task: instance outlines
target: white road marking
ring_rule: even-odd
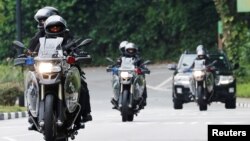
[[[18,141],[9,137],[2,137],[2,139],[10,141]]]
[[[168,89],[158,88],[148,85],[147,84],[147,88],[154,90],[161,91],[167,91],[165,92],[170,91],[173,89]]]
[[[173,79],[171,78],[173,77],[170,77],[164,81],[158,85],[157,84],[156,88],[160,88],[166,84]]]
[[[163,88],[164,84],[165,85],[172,80],[172,77],[169,77],[169,78],[165,80],[158,85],[157,86],[153,86],[147,85],[148,88],[151,89],[159,91],[171,91],[172,90],[172,86],[171,88],[167,87],[167,86]]]

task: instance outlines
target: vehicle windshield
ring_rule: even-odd
[[[180,60],[178,65],[178,69],[186,69],[190,68],[194,61],[196,57],[196,54],[186,54],[182,56],[181,60]]]
[[[212,62],[216,60],[217,61],[214,65],[217,69],[222,70],[226,70],[230,69],[230,66],[228,62],[226,57],[222,55],[210,55],[210,58],[211,62]]]

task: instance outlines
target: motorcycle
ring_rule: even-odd
[[[89,63],[92,57],[88,54],[78,56],[73,50],[85,45],[91,44],[92,39],[86,39],[76,46],[72,46],[72,42],[64,46],[61,45],[63,40],[61,37],[51,38],[41,37],[40,41],[39,53],[33,52],[19,55],[14,61],[14,65],[27,67],[28,69],[25,80],[25,97],[27,100],[27,109],[31,119],[37,130],[39,132],[43,134],[46,141],[68,141],[69,136],[73,140],[78,133],[79,128],[75,124],[81,109],[81,105],[79,103],[81,84],[81,78],[80,74],[81,70],[78,64],[81,63]],[[25,49],[24,45],[18,41],[14,41],[13,44],[15,48],[20,49],[20,48]]]
[[[201,112],[207,110],[207,106],[211,101],[214,91],[214,83],[215,85],[213,71],[214,67],[211,66],[215,63],[216,63],[216,61],[206,66],[205,64],[205,60],[195,60],[194,63],[194,67],[192,71],[192,75],[191,84],[190,88],[194,96],[194,98],[197,103]]]
[[[124,122],[129,121],[133,121],[134,117],[134,115],[138,114],[140,110],[144,108],[143,101],[146,100],[147,91],[146,84],[145,74],[149,74],[151,72],[146,68],[141,66],[145,66],[151,62],[148,60],[144,62],[139,66],[135,66],[136,62],[134,58],[130,58],[122,57],[122,62],[119,68],[115,65],[112,65],[107,67],[107,72],[112,72],[113,76],[112,80],[112,84],[114,92],[114,97],[118,100],[115,102],[116,101],[111,101],[111,103],[115,106],[114,109],[118,109],[121,113],[123,123]],[[106,58],[106,59],[114,64],[114,61],[110,58]]]

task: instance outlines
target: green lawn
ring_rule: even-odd
[[[241,84],[238,84],[237,87],[237,96],[240,97],[245,97],[250,98],[250,83],[245,83]]]
[[[26,107],[14,106],[4,106],[0,105],[0,113],[3,112],[18,112],[25,111],[28,109]]]

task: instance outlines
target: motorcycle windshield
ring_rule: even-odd
[[[39,39],[40,45],[39,51],[38,53],[38,57],[42,59],[43,58],[54,58],[53,55],[58,54],[60,56],[62,56],[62,51],[61,46],[63,39],[62,37],[53,38],[49,38],[43,37]]]
[[[134,62],[135,64],[135,59],[134,58],[122,57],[122,61],[121,66],[119,69],[120,70],[134,70],[135,69]]]
[[[194,70],[201,70],[205,69],[205,60],[195,60],[194,63]]]

